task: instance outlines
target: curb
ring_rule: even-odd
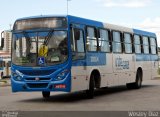
[[[160,77],[156,77],[151,80],[160,80]]]

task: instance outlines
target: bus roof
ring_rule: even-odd
[[[64,17],[68,18],[69,22],[83,24],[91,26],[95,26],[101,28],[105,28],[109,29],[122,31],[125,32],[133,33],[146,36],[156,37],[156,34],[151,32],[141,30],[137,29],[131,28],[126,27],[112,24],[106,23],[105,23],[98,21],[88,19],[75,16],[67,15],[41,15],[37,16],[26,17],[18,19],[17,20],[17,21],[20,20],[30,19],[43,18],[60,17]]]

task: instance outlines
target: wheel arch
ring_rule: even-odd
[[[96,88],[100,88],[101,82],[101,78],[100,71],[97,69],[93,69],[90,75],[90,79],[91,78],[93,74],[94,76],[95,86]]]
[[[138,74],[138,71],[141,75],[141,76],[143,82],[143,69],[140,67],[138,67],[137,72]]]

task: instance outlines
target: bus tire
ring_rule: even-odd
[[[87,94],[87,98],[89,99],[93,99],[94,97],[95,81],[94,76],[93,74],[92,74],[90,79],[89,88],[86,92]]]
[[[125,86],[129,89],[133,89],[134,87],[134,83],[129,83]]]
[[[136,82],[134,84],[134,88],[136,89],[140,89],[142,85],[142,72],[141,74],[140,70],[138,70],[136,76]]]
[[[50,92],[48,91],[43,91],[42,94],[43,98],[49,98],[50,96]]]

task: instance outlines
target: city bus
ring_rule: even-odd
[[[23,18],[16,20],[12,31],[13,35],[12,40],[12,59],[11,76],[12,92],[24,92],[37,91],[42,92],[42,96],[45,98],[50,98],[50,92],[68,92],[85,91],[88,98],[93,98],[95,90],[100,88],[125,85],[129,88],[140,89],[143,81],[151,79],[157,75],[158,63],[157,38],[155,33],[140,30],[111,24],[68,15],[66,16],[39,16]]]
[[[11,69],[10,71],[11,67],[11,58],[8,56],[2,55],[4,56],[0,56],[0,79],[6,78],[10,78],[11,74]]]

